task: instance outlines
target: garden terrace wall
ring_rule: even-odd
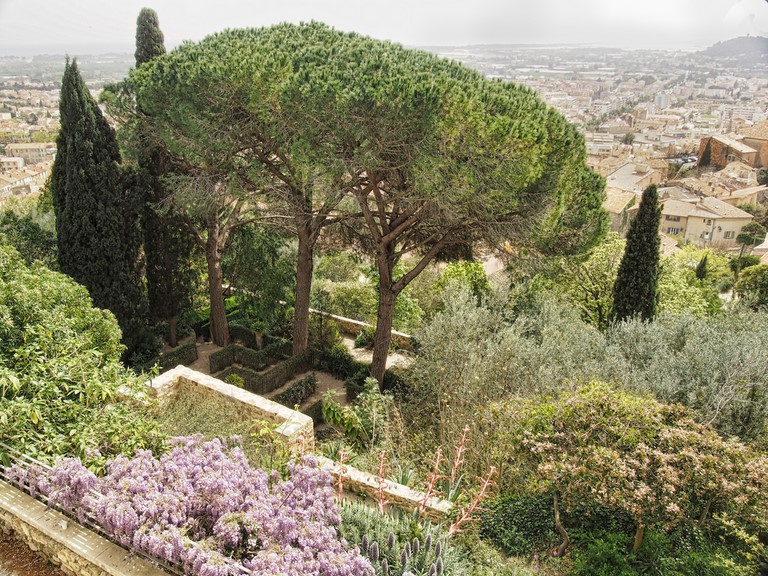
[[[237,418],[239,413],[257,417],[279,425],[276,431],[292,449],[300,451],[312,446],[314,438],[313,421],[311,417],[209,376],[182,366],[178,367],[149,381],[150,395],[156,396],[161,407],[170,400],[185,386],[197,386],[199,390],[208,390],[212,395],[217,394],[230,398],[233,403],[233,418]],[[321,456],[316,456],[320,465],[331,473],[336,482],[341,474],[342,481],[348,493],[361,495],[373,503],[377,502],[379,489],[379,478],[346,465],[342,469],[338,463]],[[424,498],[423,493],[388,480],[383,480],[383,495],[392,506],[408,511],[418,510]],[[433,520],[442,520],[453,506],[449,501],[433,497],[426,501],[425,514]]]
[[[156,397],[161,408],[174,398],[176,394],[186,387],[194,387],[198,391],[207,392],[230,401],[233,409],[232,417],[254,417],[277,426],[275,432],[291,449],[302,450],[314,443],[313,423],[310,417],[233,385],[228,384],[217,379],[182,366],[177,367],[153,379],[148,383],[150,394]]]
[[[345,333],[354,337],[365,327],[374,328],[371,324],[317,310],[309,309],[311,313],[318,314],[331,319],[335,322],[340,330]],[[413,336],[398,331],[392,330],[391,335],[391,342],[399,348],[406,350],[412,350]]]
[[[55,565],[65,574],[73,576],[168,576],[165,572],[87,529],[0,479],[0,530],[6,533],[13,533],[31,549]]]
[[[336,482],[342,474],[342,482],[346,491],[353,494],[363,495],[367,501],[378,502],[380,489],[386,502],[390,505],[409,512],[419,509],[423,502],[425,494],[400,484],[385,479],[381,480],[375,476],[346,465],[342,466],[337,462],[321,456],[317,456],[320,467],[329,471]],[[443,520],[453,507],[452,502],[434,497],[429,497],[425,505],[425,516],[436,521]]]

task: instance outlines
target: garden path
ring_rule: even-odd
[[[0,532],[0,576],[64,576],[62,572],[33,552],[23,543],[14,537]]]
[[[344,335],[341,340],[349,350],[354,359],[358,361],[370,364],[372,360],[372,350],[365,348],[354,348],[354,337]],[[413,362],[413,356],[407,353],[400,351],[390,351],[387,360],[386,368],[390,368],[394,366],[401,367],[407,367]]]
[[[188,365],[188,368],[206,374],[210,375],[210,371],[209,358],[211,354],[222,349],[222,347],[218,346],[212,342],[207,342],[197,341],[197,350],[198,358],[193,363]]]

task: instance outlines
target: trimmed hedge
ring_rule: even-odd
[[[212,375],[236,363],[252,370],[260,371],[291,353],[291,342],[283,340],[278,340],[260,350],[255,350],[236,344],[230,344],[209,356],[209,368]]]
[[[230,366],[234,363],[234,350],[237,345],[228,345],[218,351],[213,353],[209,356],[209,370],[212,375]]]
[[[198,356],[196,344],[194,340],[186,344],[179,346],[172,350],[159,356],[157,362],[159,364],[161,372],[172,368],[180,364],[184,365],[189,364],[198,359]]]
[[[194,340],[186,344],[177,347],[165,353],[150,361],[134,367],[134,371],[139,372],[145,372],[158,365],[160,373],[164,372],[175,367],[180,364],[185,365],[190,364],[198,358],[196,343]]]
[[[217,378],[224,380],[231,375],[235,374],[243,379],[243,388],[253,393],[264,396],[269,394],[284,385],[295,374],[309,370],[312,366],[310,354],[289,358],[281,362],[266,372],[257,372],[249,368],[229,365]]]
[[[230,337],[234,340],[242,341],[245,346],[249,348],[258,350],[260,348],[256,333],[252,330],[244,326],[237,324],[230,325]]]
[[[317,386],[317,379],[315,373],[313,372],[294,383],[287,389],[281,393],[273,397],[272,400],[290,408],[304,403],[311,395],[315,393]]]

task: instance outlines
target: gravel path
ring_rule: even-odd
[[[23,543],[14,537],[0,532],[0,576],[64,576],[64,574],[58,570],[52,565],[34,553]]]

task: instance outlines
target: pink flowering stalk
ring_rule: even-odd
[[[423,499],[421,501],[418,512],[418,515],[421,520],[426,510],[427,505],[430,499],[436,494],[437,490],[436,486],[438,482],[442,477],[440,473],[440,466],[442,458],[442,449],[438,446],[433,464],[432,472],[427,480]]]
[[[464,530],[460,527],[476,519],[474,516],[479,509],[479,504],[488,494],[493,484],[491,479],[496,471],[495,465],[491,467],[485,477],[477,477],[480,484],[480,489],[471,497],[469,505],[462,509],[459,516],[451,525],[447,533],[449,537]]]

